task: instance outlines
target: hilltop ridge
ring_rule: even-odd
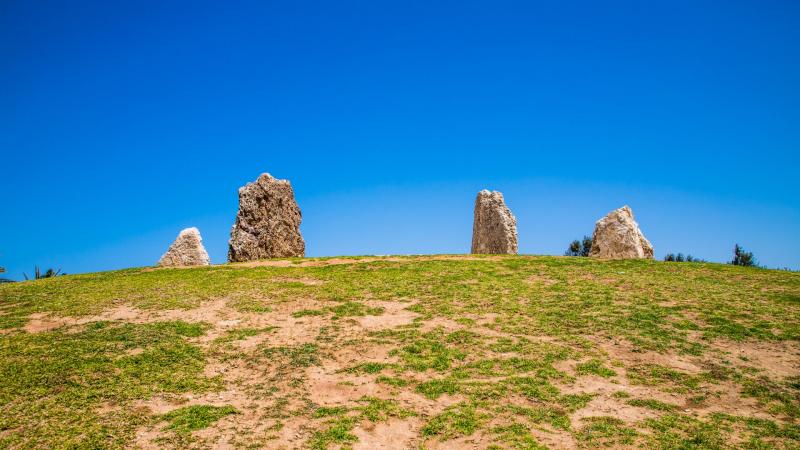
[[[538,256],[433,255],[279,259],[193,268],[138,268],[0,285],[0,447],[215,448],[544,448],[613,447],[796,448],[800,441],[800,273],[710,264]]]

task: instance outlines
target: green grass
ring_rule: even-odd
[[[358,409],[361,413],[362,417],[372,422],[380,422],[388,420],[390,418],[404,418],[416,415],[413,411],[403,408],[395,400],[388,400],[372,397],[363,397],[358,401],[363,404]]]
[[[579,431],[577,436],[579,440],[592,447],[622,445],[629,445],[633,443],[637,434],[636,430],[628,426],[622,420],[612,417],[601,416],[597,417],[590,417],[583,419],[584,425]]]
[[[408,385],[409,381],[402,378],[396,377],[385,376],[381,375],[376,378],[376,382],[379,383],[388,385],[396,387],[403,387]]]
[[[444,394],[448,394],[452,395],[459,392],[459,387],[457,382],[451,379],[435,379],[433,380],[429,380],[419,384],[415,390],[427,397],[434,400]]]
[[[237,410],[231,406],[226,406],[196,405],[178,409],[163,415],[159,418],[169,423],[164,429],[184,434],[203,429],[220,419],[229,415],[236,414]]]
[[[784,382],[779,382],[763,377],[758,378],[750,378],[743,380],[743,384],[742,395],[755,398],[771,412],[787,416],[796,419],[800,418],[800,388],[797,383],[793,378]]]
[[[524,424],[518,423],[514,423],[509,425],[499,426],[492,429],[492,432],[498,436],[499,440],[511,448],[522,450],[542,450],[548,448],[539,443],[532,435],[529,429]]]
[[[205,325],[180,322],[162,322],[139,325],[96,322],[82,330],[58,331],[37,334],[15,333],[0,337],[0,430],[15,430],[0,436],[0,447],[49,447],[120,446],[131,439],[136,426],[147,420],[128,408],[132,401],[163,393],[203,392],[220,388],[219,379],[203,377],[204,357],[198,347],[188,343],[186,339],[204,334]],[[116,405],[110,412],[101,415],[95,412],[103,404]]]
[[[291,366],[301,368],[319,364],[320,360],[318,354],[318,345],[309,343],[295,346],[270,347],[265,349],[264,353],[267,357],[282,358],[286,359]]]
[[[315,408],[313,418],[329,418],[321,428],[313,432],[312,436],[307,443],[311,449],[326,449],[335,444],[342,446],[355,442],[357,438],[352,432],[353,428],[362,421],[377,422],[383,422],[391,418],[404,418],[416,415],[413,411],[400,407],[396,401],[371,397],[363,397],[358,401],[359,405],[351,409],[341,406]]]
[[[322,310],[308,309],[303,309],[305,310],[300,310],[292,313],[291,315],[295,318],[299,318],[309,316],[322,316],[326,314],[326,312]]]
[[[325,428],[314,432],[308,444],[311,449],[320,450],[327,450],[332,444],[337,444],[341,445],[356,442],[358,438],[351,432],[354,425],[355,419],[350,417],[343,417],[334,419],[326,423]]]
[[[381,315],[385,309],[378,307],[368,307],[359,302],[352,301],[348,301],[328,309],[334,314],[334,320],[343,317],[363,316],[370,315]]]
[[[655,364],[648,364],[633,367],[628,370],[628,378],[635,384],[666,387],[671,387],[678,390],[684,391],[697,389],[703,380],[702,377],[686,373],[679,370]]]
[[[616,372],[613,370],[604,366],[603,362],[597,359],[593,359],[583,363],[578,364],[576,367],[576,372],[581,375],[592,374],[607,378],[616,376]]]
[[[353,373],[375,374],[379,373],[385,369],[393,366],[390,364],[378,362],[365,362],[352,367],[346,369],[346,372]]]
[[[333,416],[339,416],[345,414],[348,410],[348,408],[341,406],[334,407],[320,407],[314,410],[313,416],[316,418],[326,417]]]
[[[648,439],[651,446],[664,449],[675,448],[724,449],[729,447],[725,436],[731,431],[730,423],[715,417],[707,421],[700,420],[681,414],[668,414],[655,419],[645,421],[652,433]]]
[[[168,435],[159,445],[176,448],[209,446],[209,442],[192,438],[193,430],[215,427],[219,418],[234,412],[226,407],[194,406],[159,415],[140,406],[155,398],[181,401],[223,389],[254,400],[236,404],[240,411],[270,422],[268,437],[236,429],[233,447],[275,447],[279,428],[301,418],[309,448],[346,448],[356,443],[356,428],[387,420],[417,420],[421,445],[480,433],[499,448],[542,449],[534,435],[556,432],[583,447],[628,446],[655,448],[799,448],[800,374],[783,377],[759,367],[759,358],[736,358],[715,348],[717,342],[757,343],[762,346],[798,345],[800,336],[800,274],[716,264],[668,264],[652,261],[599,261],[588,258],[477,256],[467,259],[398,257],[390,259],[345,258],[350,264],[324,265],[328,259],[295,259],[289,267],[231,265],[190,269],[132,269],[0,285],[0,448],[131,448],[137,430],[166,421]],[[155,315],[166,310],[188,310],[224,299],[227,319],[244,319],[237,329],[177,320],[149,323],[103,322],[89,317],[124,305]],[[312,375],[324,372],[338,381],[342,392],[356,391],[373,382],[384,396],[349,398],[334,406],[314,403]],[[648,411],[648,419],[628,423],[611,416],[574,420],[572,415],[603,395]],[[733,408],[724,414],[687,415],[679,405],[719,404],[720,389],[751,403],[758,413],[741,417]],[[418,316],[397,326],[363,328],[359,317],[389,318],[392,309],[369,306],[377,301],[398,302]],[[68,317],[67,326],[30,334],[22,329],[35,313],[54,319]],[[445,400],[457,403],[433,413],[405,401],[412,397],[423,405]],[[695,363],[698,370],[682,370],[667,363],[672,354]],[[609,383],[620,389],[582,392],[584,383]],[[631,350],[624,359],[611,354],[616,342]],[[209,365],[224,375],[205,376]],[[664,395],[675,396],[674,404],[658,401]],[[239,341],[259,335],[256,345]]]
[[[676,405],[663,402],[653,399],[631,399],[626,402],[632,406],[645,408],[658,411],[673,411],[679,408]]]
[[[463,361],[466,357],[466,353],[456,347],[440,341],[436,333],[429,333],[420,336],[401,348],[392,352],[393,356],[397,354],[407,368],[417,371],[424,371],[430,369],[437,371],[443,371],[447,370],[457,361]]]
[[[215,343],[227,343],[245,339],[249,337],[256,336],[263,333],[267,333],[273,331],[276,327],[267,327],[263,328],[239,328],[227,330],[224,335],[215,339]]]
[[[304,309],[292,313],[292,317],[299,318],[309,316],[324,316],[328,314],[333,314],[333,320],[345,317],[354,317],[370,315],[382,315],[385,309],[378,307],[369,307],[360,302],[352,301],[347,301],[340,304],[323,309]]]
[[[570,419],[568,415],[569,411],[559,407],[526,407],[514,406],[509,409],[517,416],[526,419],[534,424],[548,424],[554,429],[569,430],[571,426]]]
[[[475,406],[463,403],[448,408],[442,413],[432,418],[422,429],[423,436],[435,436],[441,439],[472,435],[485,419],[482,415],[477,412]]]

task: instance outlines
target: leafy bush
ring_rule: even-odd
[[[734,257],[730,264],[739,266],[752,267],[757,266],[756,260],[752,252],[746,252],[737,242],[734,249]]]
[[[34,275],[33,279],[37,280],[39,279],[56,277],[60,275],[65,275],[67,274],[61,273],[61,269],[55,270],[51,268],[47,269],[45,272],[41,272],[38,266],[35,266]],[[25,272],[23,274],[26,280],[30,279]]]
[[[588,236],[584,236],[582,240],[575,240],[571,242],[566,252],[565,251],[565,256],[575,256],[588,257],[591,251],[592,245],[592,238]]]
[[[13,282],[13,280],[5,278],[0,277],[0,283],[8,283]],[[0,268],[0,273],[5,273],[5,268],[1,267]]]
[[[685,256],[681,253],[675,254],[669,253],[664,257],[664,261],[673,262],[707,262],[703,259],[697,258],[689,254]]]

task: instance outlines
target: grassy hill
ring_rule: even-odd
[[[429,256],[279,260],[191,269],[134,269],[0,285],[0,448],[176,447],[293,448],[567,448],[603,446],[665,448],[800,448],[800,274],[713,264],[636,261],[597,261],[586,258]]]

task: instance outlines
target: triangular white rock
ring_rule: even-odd
[[[613,259],[653,259],[654,255],[653,247],[640,230],[638,224],[634,219],[632,210],[627,205],[613,211],[603,218],[596,222],[590,256],[595,257]]]
[[[202,243],[202,239],[199,231],[195,226],[181,231],[176,239],[158,262],[158,266],[178,267],[183,266],[193,266],[210,265],[210,258]]]

